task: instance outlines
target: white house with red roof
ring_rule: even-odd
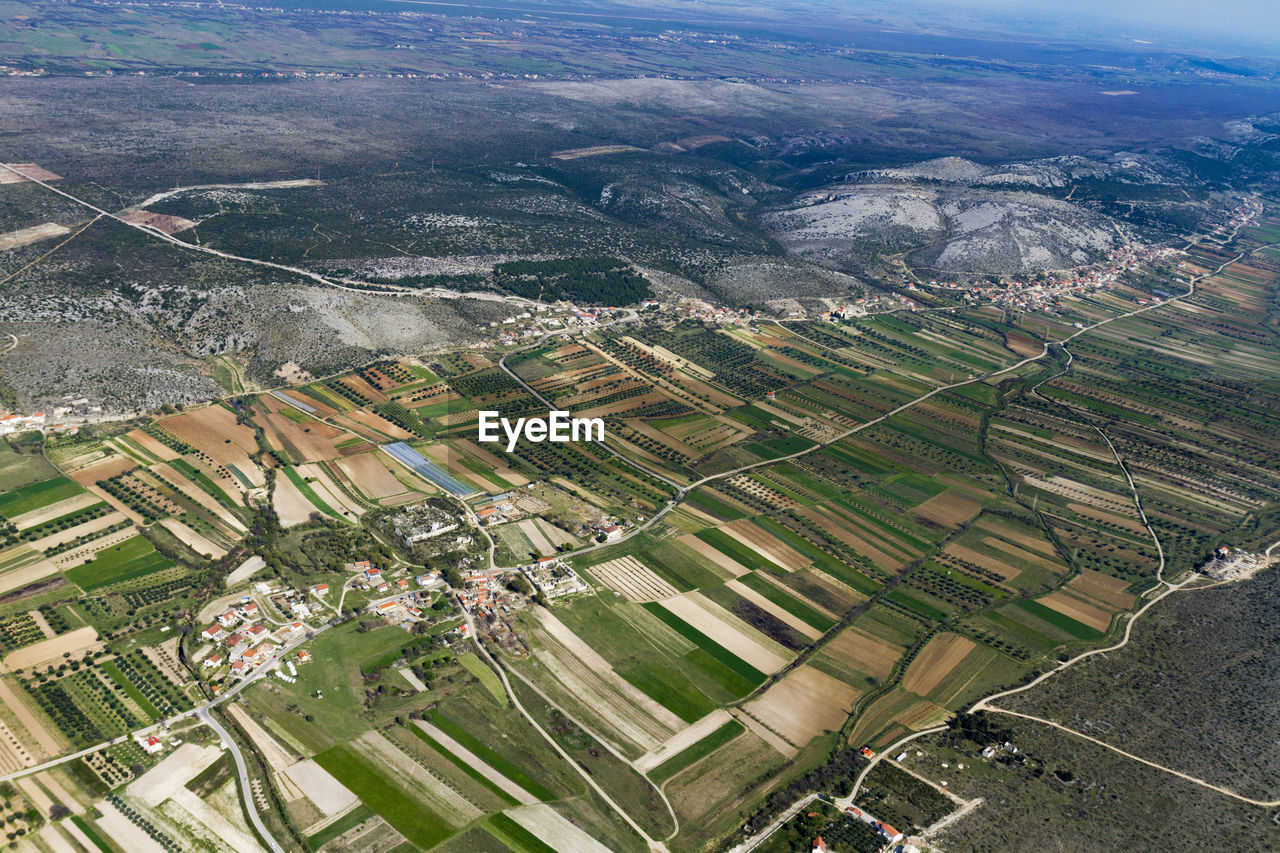
[[[233,611],[228,611],[217,617],[218,623],[225,628],[229,628],[235,624],[239,619],[238,615]]]

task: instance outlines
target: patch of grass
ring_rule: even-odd
[[[688,679],[676,669],[663,661],[647,659],[615,671],[625,680],[688,723],[692,723],[701,718],[718,706],[700,692],[692,694],[679,686],[688,683]]]
[[[691,658],[701,652],[717,664],[725,668],[749,685],[743,693],[763,682],[767,676],[708,637],[654,601],[641,605],[670,627],[698,646],[698,650],[691,654]]]
[[[211,794],[233,777],[233,763],[229,754],[224,752],[221,756],[196,776],[186,783],[186,788],[199,796],[203,799]]]
[[[745,729],[737,720],[731,720],[708,735],[670,758],[649,772],[649,777],[656,782],[660,783],[670,778],[702,758],[710,754],[741,734]]]
[[[1031,614],[1079,639],[1086,640],[1092,640],[1102,637],[1102,633],[1036,601],[1025,601],[1017,605]]]
[[[515,850],[527,853],[558,853],[555,849],[546,844],[504,812],[492,816],[487,823],[486,829],[498,839]]]
[[[147,699],[133,682],[122,673],[114,660],[108,660],[100,664],[101,669],[115,682],[121,687],[124,691],[153,721],[159,719],[161,715],[160,711]]]
[[[430,722],[467,749],[504,775],[540,799],[545,801],[557,799],[553,793],[526,774],[505,758],[478,740],[461,726],[439,712],[430,715]]]
[[[65,572],[65,577],[86,591],[92,590],[173,567],[176,563],[159,554],[149,540],[139,534],[117,545],[99,552],[93,560]]]
[[[356,826],[374,816],[373,810],[366,804],[360,803],[353,810],[306,839],[307,845],[313,850],[317,850],[325,844],[340,836]]]
[[[474,654],[459,656],[458,661],[466,671],[475,676],[500,705],[507,706],[507,697],[500,680],[496,673],[486,665]]]
[[[92,843],[103,853],[114,853],[114,850],[82,816],[72,816],[70,820],[85,836]]]
[[[80,485],[65,477],[56,477],[51,479],[33,483],[0,495],[0,515],[10,519],[75,496],[85,491]]]
[[[439,743],[420,727],[412,724],[409,729],[415,735],[466,775],[509,805],[517,805],[518,801],[513,797],[464,760],[455,755]]]
[[[433,847],[453,834],[452,828],[442,818],[406,796],[405,792],[389,781],[357,752],[345,744],[339,744],[316,755],[314,760],[349,789],[358,792],[363,802],[408,840],[421,849]]]
[[[701,510],[715,517],[730,521],[745,517],[744,513],[711,495],[704,489],[693,492],[689,495],[686,502],[691,506]]]
[[[756,569],[763,568],[768,562],[759,551],[750,548],[719,529],[707,529],[696,534],[697,538],[749,569]]]

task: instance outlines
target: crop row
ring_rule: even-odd
[[[19,531],[11,525],[6,525],[3,548],[22,542],[31,542],[58,532],[68,530],[79,525],[107,515],[112,510],[104,502],[94,505]]]

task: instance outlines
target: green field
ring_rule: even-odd
[[[345,744],[339,744],[314,756],[314,760],[349,789],[357,793],[365,804],[419,849],[425,849],[435,846],[453,834],[453,828],[440,817],[414,801],[401,789],[387,780],[376,767],[369,763],[355,750]]]
[[[1029,613],[1045,621],[1079,639],[1090,640],[1097,639],[1103,636],[1103,633],[1035,601],[1020,602],[1020,607]]]
[[[114,849],[101,837],[94,827],[90,826],[85,818],[78,816],[71,816],[70,821],[76,825],[84,834],[97,848],[105,853],[113,853]]]
[[[308,846],[313,850],[317,850],[325,844],[343,834],[357,825],[374,816],[374,812],[365,803],[360,803],[354,809],[306,839]]]
[[[549,846],[506,814],[500,813],[491,817],[486,828],[490,833],[504,844],[510,846],[519,853],[558,853],[554,848]]]
[[[14,490],[48,478],[57,473],[50,464],[39,451],[39,445],[24,441],[20,438],[15,437],[7,440],[0,440],[0,483],[4,483],[4,488]]]
[[[119,544],[99,552],[93,560],[64,572],[67,579],[88,591],[173,567],[177,563],[166,558],[155,550],[150,541],[141,535],[137,535]]]
[[[825,632],[837,624],[834,620],[820,613],[805,603],[796,599],[779,589],[776,585],[753,574],[746,574],[737,580],[770,601],[818,630]]]
[[[409,727],[410,731],[440,755],[468,776],[508,805],[515,805],[519,802],[513,797],[464,760],[455,755],[438,742],[419,726],[415,725]]]
[[[697,650],[689,655],[689,659],[698,660],[702,669],[725,688],[742,696],[766,680],[767,676],[723,647],[654,601],[641,605],[647,610],[697,646]]]
[[[346,518],[332,508],[320,497],[293,466],[283,466],[283,470],[288,478],[308,501],[320,512],[349,524],[355,524],[351,520]]]
[[[75,496],[85,491],[80,485],[62,476],[20,487],[0,496],[0,515],[10,519]]]
[[[670,758],[650,771],[648,775],[654,781],[660,783],[670,778],[721,747],[740,735],[746,729],[737,720],[731,720],[700,740]]]
[[[474,675],[499,704],[504,706],[508,704],[507,697],[497,674],[474,654],[466,654],[457,659],[465,670]]]
[[[100,664],[102,670],[117,684],[121,687],[124,691],[153,721],[158,719],[162,716],[160,711],[147,699],[133,682],[122,673],[114,660],[108,660]]]
[[[542,800],[547,801],[556,799],[555,794],[529,776],[508,760],[477,739],[467,730],[439,712],[430,715],[430,722],[499,772]]]

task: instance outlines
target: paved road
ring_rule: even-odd
[[[252,801],[252,793],[249,786],[246,766],[235,742],[213,716],[208,713],[210,709],[229,700],[257,681],[268,676],[268,666],[263,665],[253,675],[239,681],[217,698],[186,712],[124,735],[75,752],[63,755],[38,765],[0,776],[0,782],[7,782],[44,771],[91,754],[114,744],[137,739],[160,730],[165,723],[179,720],[185,717],[194,718],[211,727],[227,745],[233,756],[239,775],[246,808],[257,830],[274,853],[285,853],[262,822]],[[282,648],[275,659],[280,661],[291,652],[331,626],[325,625],[315,629],[310,629],[311,637],[304,637]]]
[[[231,736],[206,708],[199,709],[197,716],[217,733],[232,755],[236,768],[245,808],[260,837],[274,853],[284,853],[284,849],[279,845],[263,822],[256,807],[245,762],[238,746]]]

